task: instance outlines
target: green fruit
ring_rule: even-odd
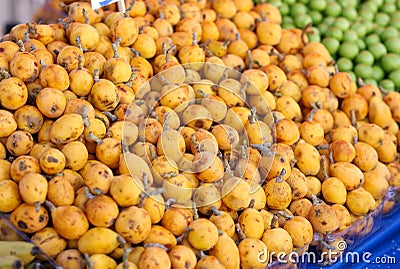
[[[325,36],[330,37],[332,37],[340,41],[343,39],[343,31],[339,28],[335,26],[330,26],[327,31],[325,35]]]
[[[394,84],[396,89],[399,89],[400,87],[400,69],[393,71],[389,74],[388,78],[393,81]]]
[[[351,71],[353,68],[353,63],[350,59],[341,57],[343,58],[339,58],[336,63],[338,67],[340,72],[344,72]]]
[[[398,30],[400,30],[400,18],[392,18],[389,24],[390,25],[394,27]]]
[[[350,30],[345,31],[343,35],[343,41],[355,42],[358,38],[358,37],[357,33],[353,30],[349,29]]]
[[[357,18],[358,14],[357,10],[354,8],[346,8],[348,7],[344,8],[342,13],[341,15],[351,21],[353,21]]]
[[[388,25],[388,24],[390,21],[390,17],[389,15],[385,13],[380,12],[376,14],[375,18],[375,22],[376,24],[384,27],[384,26]]]
[[[376,13],[378,11],[379,7],[377,4],[372,1],[367,1],[363,3],[362,4],[360,9],[364,10],[366,9],[372,11],[374,13]]]
[[[318,29],[319,28],[311,27],[309,29],[311,33],[309,35],[308,33],[309,41],[312,42],[320,42],[321,40],[321,38],[320,33]]]
[[[350,22],[347,18],[343,17],[338,17],[333,24],[335,26],[339,28],[344,31],[348,30],[350,27]]]
[[[328,16],[336,17],[340,15],[342,11],[342,7],[336,2],[331,2],[329,3],[328,3],[326,8],[325,10],[325,14]]]
[[[386,48],[382,43],[378,42],[376,43],[374,43],[368,46],[368,50],[373,54],[375,59],[378,60],[384,55],[387,53],[387,49]]]
[[[367,32],[367,28],[366,28],[365,24],[364,24],[360,22],[358,22],[354,23],[351,27],[351,29],[355,31],[360,38],[364,37],[365,36]]]
[[[282,3],[280,0],[271,0],[268,2],[278,8],[280,8],[280,7]]]
[[[288,16],[284,16],[282,19],[282,24],[294,24],[294,19],[292,17]]]
[[[318,27],[321,33],[325,33],[328,29],[329,27],[330,26],[324,23],[322,23],[318,25]]]
[[[359,49],[357,45],[355,43],[349,42],[343,42],[339,49],[339,54],[342,58],[343,57],[350,59],[354,59],[357,55],[359,53]]]
[[[388,26],[381,34],[380,36],[384,41],[389,38],[396,37],[398,36],[399,32],[396,28],[392,26]]]
[[[378,86],[378,84],[376,80],[372,78],[368,78],[364,80],[365,85],[366,84],[370,84],[376,86]]]
[[[380,39],[378,35],[374,33],[373,34],[369,34],[365,39],[365,43],[368,45],[375,43],[380,42]]]
[[[312,10],[309,12],[309,16],[311,17],[313,25],[319,25],[323,18],[321,13],[318,11]]]
[[[372,66],[373,72],[373,79],[376,79],[374,80],[379,81],[383,79],[385,75],[385,74],[381,66],[377,65],[373,65],[375,66]]]
[[[296,0],[283,0],[283,2],[289,5],[294,5],[292,4],[296,3]]]
[[[362,9],[361,11],[360,9],[359,16],[362,18],[366,20],[371,21],[373,20],[375,15],[374,12],[368,9]]]
[[[288,4],[284,3],[282,3],[279,9],[280,11],[282,16],[288,15],[290,13],[290,9]]]
[[[356,44],[360,50],[364,50],[366,48],[366,44],[365,43],[362,39],[357,39],[355,43],[356,43]]]
[[[363,79],[372,78],[373,74],[373,71],[372,66],[366,64],[360,63],[362,64],[357,64],[354,69],[355,75]]]
[[[371,52],[367,51],[368,50],[363,50],[357,55],[356,59],[356,63],[361,63],[369,65],[373,65],[374,61],[374,57]]]
[[[294,19],[296,27],[302,29],[308,24],[312,22],[312,21],[311,17],[307,14],[298,14]]]
[[[336,39],[332,37],[325,37],[322,41],[322,42],[329,52],[332,55],[336,54],[340,46],[340,42]]]
[[[324,0],[310,0],[309,3],[309,7],[313,10],[317,11],[321,11],[325,10],[327,6],[327,2]]]
[[[384,71],[388,73],[389,73],[400,68],[400,55],[392,53],[389,53],[381,57],[381,65]]]
[[[338,1],[339,3],[342,7],[343,8],[349,8],[349,7],[353,8],[357,7],[358,3],[358,0],[340,0]]]
[[[307,13],[308,9],[307,8],[304,4],[299,3],[295,3],[295,4],[291,6],[290,13],[290,14],[293,18],[297,18],[295,17],[298,16],[298,15]]]
[[[328,16],[324,18],[323,23],[327,24],[329,26],[333,25],[333,24],[335,21],[335,17]]]
[[[395,4],[393,3],[386,3],[380,7],[380,10],[381,12],[389,14],[397,10],[397,8]]]
[[[396,87],[393,81],[389,79],[385,79],[381,80],[379,84],[384,90],[389,91],[393,91],[397,88]]]
[[[384,43],[388,51],[393,53],[400,54],[400,38],[399,36],[395,36],[397,37],[394,37],[386,39]]]

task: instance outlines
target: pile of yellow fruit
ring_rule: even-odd
[[[400,93],[383,91],[372,85],[357,86],[347,73],[338,72],[326,48],[320,43],[307,41],[307,29],[282,30],[279,10],[267,3],[254,5],[252,0],[158,0],[127,1],[127,12],[93,10],[89,2],[75,2],[63,6],[69,16],[52,25],[29,23],[16,25],[0,44],[0,210],[18,230],[28,235],[31,241],[63,268],[149,268],[154,269],[177,268],[264,268],[277,258],[259,259],[265,249],[276,254],[306,251],[310,244],[321,244],[312,237],[322,238],[346,230],[357,222],[354,234],[367,232],[361,221],[379,206],[388,212],[395,203],[384,199],[389,186],[400,186],[400,166],[398,155],[400,108]],[[0,255],[17,253],[17,258],[0,257],[0,263],[27,264],[35,258],[32,247],[15,243],[22,238],[2,219],[0,239],[10,246],[7,251],[0,250]],[[295,264],[288,263],[286,268],[294,268]]]

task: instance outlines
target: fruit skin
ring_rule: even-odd
[[[202,250],[208,250],[217,244],[218,240],[218,230],[216,226],[212,222],[207,219],[202,218],[193,221],[189,224],[189,228],[194,229],[188,232],[188,240],[192,246],[193,246],[197,249]]]
[[[28,264],[34,260],[36,256],[36,255],[40,253],[40,249],[36,246],[34,244],[22,241],[0,241],[0,257],[10,255],[15,256],[19,258],[23,264]]]
[[[90,229],[78,239],[78,248],[81,253],[86,253],[90,255],[93,254],[106,254],[110,253],[119,246],[118,238],[118,234],[112,230],[107,228],[101,227],[95,227]]]
[[[0,268],[5,269],[22,269],[24,264],[23,263],[17,256],[13,255],[3,255],[1,256],[0,257]]]

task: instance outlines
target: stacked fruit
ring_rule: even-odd
[[[45,253],[64,268],[244,268],[264,268],[270,260],[259,256],[267,249],[279,255],[307,249],[316,233],[322,238],[360,222],[354,233],[360,233],[366,215],[380,206],[390,185],[399,186],[400,167],[397,150],[400,93],[383,91],[373,85],[356,86],[350,75],[336,70],[328,50],[319,42],[309,42],[305,29],[281,29],[281,14],[273,5],[265,3],[256,5],[250,0],[179,1],[173,0],[163,1],[128,2],[126,13],[91,9],[89,2],[75,2],[65,7],[69,16],[58,23],[47,25],[31,23],[16,25],[0,44],[0,212],[10,213],[9,220]],[[9,229],[2,229],[1,240],[19,240],[19,235]],[[384,209],[389,211],[393,203],[387,202]]]
[[[336,1],[332,0],[274,0],[269,2],[279,8],[283,16],[283,28],[288,29],[295,27],[303,28],[308,23],[313,23],[311,41],[321,41],[327,47],[331,55],[336,59],[340,71],[345,71],[352,75],[352,79],[361,78],[367,83],[380,86],[386,90],[400,90],[400,38],[398,33],[400,29],[400,2],[391,0],[371,0],[367,1],[351,0]]]

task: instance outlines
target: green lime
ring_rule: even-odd
[[[280,8],[280,7],[282,3],[280,0],[269,0],[269,3],[273,5],[278,8]]]
[[[380,7],[380,10],[381,12],[389,14],[397,10],[397,8],[395,4],[396,3],[386,3]]]
[[[398,30],[400,30],[400,18],[392,18],[389,24],[389,25],[393,26]]]
[[[357,33],[353,30],[349,29],[350,30],[346,30],[343,35],[343,41],[355,42],[358,38],[358,37]]]
[[[379,82],[381,83],[379,83],[382,88],[387,91],[394,91],[396,89],[395,85],[393,81],[389,79],[384,79]]]
[[[339,54],[342,58],[343,57],[350,59],[354,59],[357,55],[359,53],[359,49],[357,45],[355,43],[351,42],[343,42],[339,49]]]
[[[372,2],[377,6],[379,7],[380,6],[385,2],[382,0],[369,0]]]
[[[384,71],[388,73],[389,73],[395,70],[400,69],[400,55],[392,53],[388,53],[388,54],[383,55],[380,61],[381,61],[381,65]]]
[[[294,19],[292,17],[288,16],[284,16],[283,18],[282,16],[282,24],[294,24]]]
[[[385,74],[381,66],[379,65],[374,65],[373,67],[372,65],[373,73],[373,78],[378,81],[382,80],[384,78]]]
[[[399,32],[396,28],[392,26],[388,26],[381,34],[380,37],[385,41],[386,39],[398,36]]]
[[[339,69],[339,71],[343,72],[350,71],[353,69],[353,63],[350,59],[341,57],[341,58],[338,59],[336,63]]]
[[[315,42],[320,42],[321,40],[321,38],[320,33],[318,28],[314,27],[310,27],[309,29],[311,33],[309,34],[308,35],[310,41]]]
[[[329,2],[325,10],[325,14],[328,16],[336,17],[340,15],[342,11],[342,7],[336,2]]]
[[[375,23],[381,26],[387,26],[390,21],[390,16],[388,14],[380,12],[378,12],[375,17]]]
[[[324,23],[330,26],[333,25],[334,21],[335,23],[335,17],[328,16],[323,19],[323,23]]]
[[[308,12],[308,13],[312,20],[313,25],[319,25],[323,18],[321,13],[320,12],[315,10],[312,10]]]
[[[397,36],[390,38],[386,39],[384,43],[388,51],[393,53],[400,54],[400,37],[398,36]]]
[[[373,71],[372,66],[368,65],[369,64],[360,63],[355,66],[354,71],[356,76],[361,78],[363,79],[372,78],[373,76]]]
[[[360,22],[363,23],[365,26],[367,30],[367,34],[373,31],[375,27],[375,23],[372,21],[364,21],[366,20]]]
[[[340,46],[340,42],[336,39],[332,37],[325,37],[322,41],[322,42],[329,52],[332,55],[336,54]]]
[[[313,10],[317,11],[321,11],[325,10],[327,6],[327,2],[324,0],[310,0],[309,3],[309,7]]]
[[[343,31],[339,28],[335,26],[330,26],[327,31],[325,35],[325,36],[330,37],[332,37],[340,41],[343,39]]]
[[[368,50],[363,50],[357,55],[356,59],[356,63],[361,63],[369,65],[373,65],[374,61],[374,57],[371,52],[367,51]]]
[[[299,2],[306,5],[309,3],[309,0],[298,0],[298,2]]]
[[[364,1],[366,2],[362,3],[360,9],[364,10],[366,9],[372,11],[374,13],[376,13],[378,11],[379,7],[377,4],[372,1]]]
[[[367,37],[366,35],[365,42],[368,45],[375,43],[380,42],[380,39],[378,35],[374,33],[371,34],[370,33]]]
[[[378,60],[384,55],[387,53],[387,49],[386,48],[382,43],[378,42],[376,43],[371,44],[368,46],[368,50],[373,54],[375,59]]]
[[[297,27],[301,29],[302,29],[308,24],[312,22],[312,21],[311,17],[307,14],[299,14],[295,17],[294,21],[296,26]]]
[[[363,50],[367,47],[366,46],[365,42],[361,39],[357,39],[356,42],[355,42],[359,49],[359,50]]]
[[[358,3],[358,0],[340,0],[338,1],[341,6],[345,9],[350,7],[354,8],[357,7]]]
[[[289,5],[292,5],[296,3],[296,0],[283,0],[283,2]]]
[[[307,13],[308,9],[307,8],[304,4],[299,3],[295,3],[295,4],[291,6],[290,13],[290,15],[294,18],[299,15]]]
[[[351,27],[351,29],[355,31],[360,38],[364,37],[365,36],[367,32],[367,28],[366,27],[363,23],[359,22],[354,23]]]
[[[375,15],[374,12],[368,9],[363,9],[359,11],[359,16],[364,19],[369,21],[373,21]]]
[[[351,7],[349,8],[345,7],[343,10],[341,15],[351,21],[353,21],[357,18],[358,14],[358,13],[356,9]]]
[[[296,28],[296,26],[294,24],[290,23],[285,23],[287,24],[282,24],[282,28],[290,30],[291,29]]]
[[[350,22],[347,18],[343,17],[339,17],[334,21],[333,25],[339,28],[344,31],[348,30],[350,27]]]
[[[400,69],[393,71],[389,74],[388,78],[393,81],[394,84],[396,89],[399,89],[400,87]]]
[[[329,27],[330,26],[324,23],[322,23],[318,25],[318,27],[321,33],[325,33],[328,29]]]
[[[376,80],[372,78],[366,78],[365,80],[364,78],[364,83],[366,84],[375,85],[373,86],[378,86],[378,84]]]
[[[290,11],[289,5],[285,3],[282,3],[279,9],[282,16],[288,15]]]

